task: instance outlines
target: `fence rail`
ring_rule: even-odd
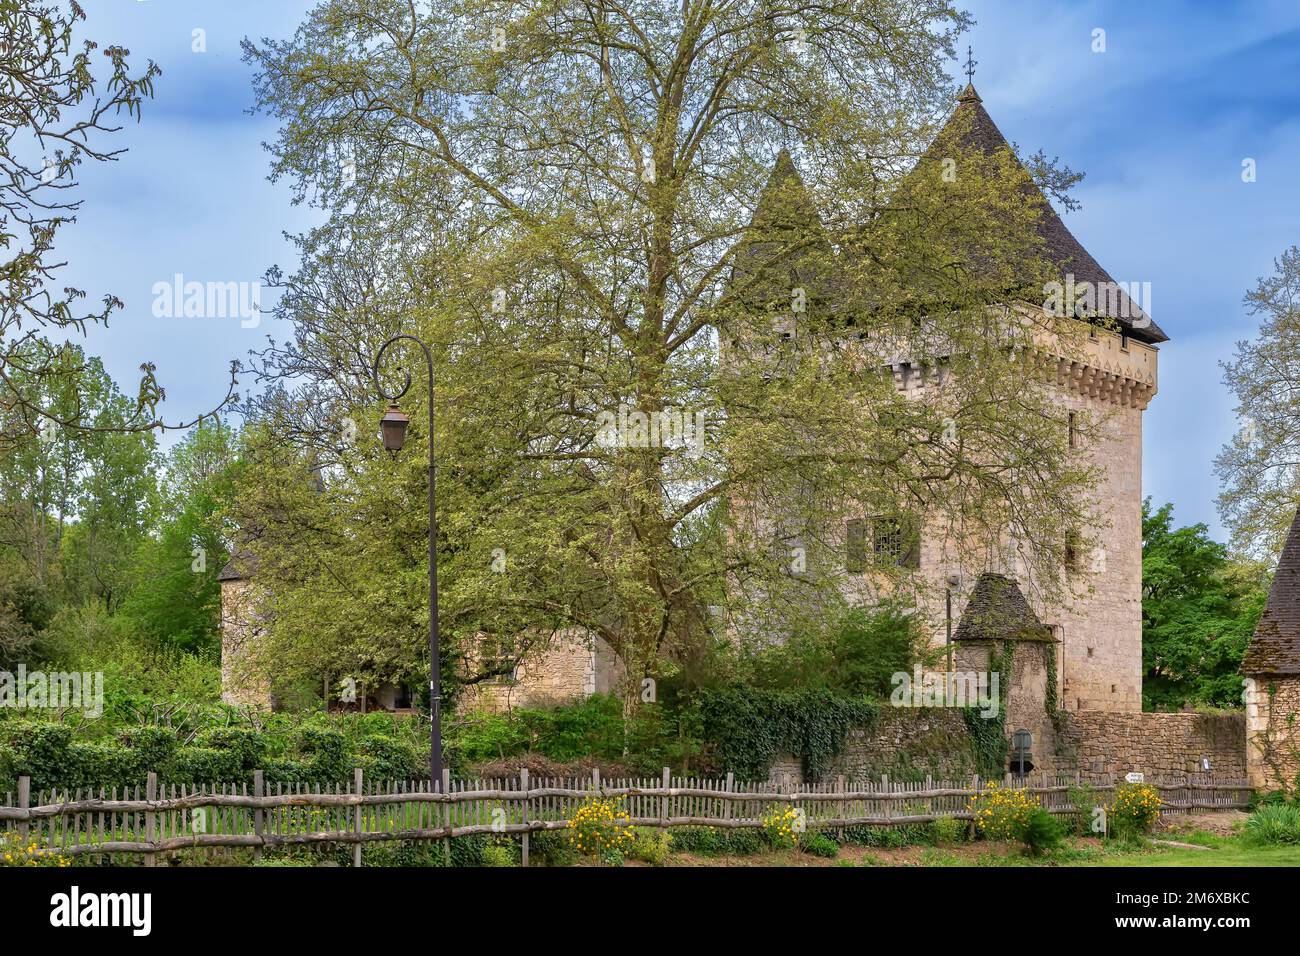
[[[144,788],[89,788],[31,793],[27,777],[0,805],[0,830],[15,829],[26,840],[62,854],[144,854],[145,865],[153,865],[159,853],[202,847],[252,848],[256,857],[267,847],[328,843],[353,845],[353,864],[360,865],[361,845],[377,841],[436,840],[484,834],[521,835],[526,863],[530,833],[563,829],[582,803],[595,795],[620,800],[633,825],[652,827],[705,826],[730,829],[758,827],[771,804],[790,804],[802,809],[808,829],[917,824],[948,817],[970,821],[968,802],[991,782],[976,775],[962,781],[837,780],[831,784],[793,784],[787,779],[755,783],[673,777],[666,767],[661,779],[601,778],[598,772],[584,778],[530,779],[527,770],[510,779],[443,780],[437,788],[425,781],[370,782],[358,770],[351,785],[268,784],[259,770],[250,785],[159,785],[153,773]],[[1190,776],[1148,780],[1162,793],[1162,813],[1247,807],[1252,789],[1246,780]],[[1004,777],[997,784],[1026,789],[1051,814],[1074,814],[1078,810],[1071,791],[1087,784],[1096,795],[1112,792],[1118,784],[1112,777],[1032,775],[1025,778]]]

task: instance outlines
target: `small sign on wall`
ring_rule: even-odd
[[[1132,784],[1139,784],[1144,783],[1144,774],[1140,772],[1128,772],[1125,777],[1126,782]]]

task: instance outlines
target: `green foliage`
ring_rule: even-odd
[[[358,762],[368,779],[378,781],[402,781],[429,775],[427,765],[409,744],[384,734],[375,734],[364,737],[359,746]]]
[[[734,687],[700,692],[696,703],[700,715],[703,738],[709,743],[717,770],[732,772],[741,780],[766,779],[775,756],[783,750],[801,757],[805,779],[819,779],[842,748],[849,729],[869,726],[878,711],[876,705],[869,701],[838,698],[825,691],[772,691],[753,688]]]
[[[1236,420],[1242,425],[1215,458],[1215,471],[1223,486],[1217,505],[1224,524],[1230,531],[1234,552],[1271,563],[1279,553],[1296,510],[1297,488],[1293,450],[1300,423],[1289,389],[1300,373],[1300,324],[1297,320],[1297,304],[1300,300],[1300,248],[1292,244],[1274,262],[1274,272],[1261,278],[1243,300],[1249,314],[1259,317],[1258,333],[1253,340],[1237,342],[1234,356],[1223,364],[1223,379],[1236,400]]]
[[[1246,842],[1254,846],[1275,845],[1300,845],[1300,804],[1292,803],[1259,806],[1249,817],[1243,829],[1243,836]]]
[[[879,608],[854,608],[822,629],[805,627],[792,634],[784,643],[764,643],[759,650],[742,659],[743,682],[759,688],[779,690],[821,690],[841,697],[889,698],[893,673],[909,671],[916,657],[918,642],[917,618],[901,606],[889,604]]]
[[[1101,835],[1093,830],[1093,820],[1098,817],[1096,808],[1105,806],[1104,801],[1091,784],[1083,783],[1070,787],[1068,795],[1075,812],[1072,822],[1074,832],[1079,836]]]
[[[950,816],[945,816],[932,821],[929,826],[931,838],[935,846],[949,846],[961,842],[966,829],[966,822]]]
[[[547,709],[515,709],[505,714],[474,714],[458,717],[449,729],[447,749],[455,764],[465,765],[533,752],[561,762],[584,758],[599,760],[621,760],[624,748],[624,724],[621,700],[611,695],[593,695],[575,705]]]
[[[1160,818],[1162,802],[1158,789],[1148,784],[1121,783],[1116,789],[1108,813],[1109,826],[1114,834],[1126,839],[1136,839],[1149,832]]]
[[[236,762],[242,775],[259,768],[266,756],[269,745],[265,735],[246,727],[217,727],[203,731],[196,737],[196,743],[201,746],[229,753]],[[146,728],[157,733],[162,728]]]
[[[629,858],[642,861],[654,866],[661,866],[665,864],[674,846],[671,831],[665,828],[647,827],[635,827],[635,841],[625,851],[625,855]]]
[[[488,867],[513,867],[519,865],[519,858],[517,848],[513,842],[506,843],[492,843],[483,847],[481,855],[483,866]]]
[[[29,776],[33,790],[48,789],[61,783],[69,767],[68,749],[72,741],[72,728],[63,725],[46,723],[35,724],[24,721],[1,721],[0,729],[0,790],[14,790],[17,776]]]
[[[1018,836],[1031,856],[1040,856],[1061,846],[1064,841],[1064,827],[1045,809],[1037,806],[1020,824]]]
[[[245,779],[238,753],[207,747],[183,747],[177,751],[167,772],[168,781],[184,783],[217,783]]]
[[[1149,498],[1143,502],[1143,709],[1177,709],[1187,703],[1223,707],[1240,707],[1242,687],[1239,667],[1267,595],[1267,578],[1256,565],[1230,563],[1226,547],[1210,539],[1207,527],[1201,523],[1174,530],[1170,503],[1153,512]]]
[[[846,827],[843,832],[843,842],[866,847],[894,848],[912,845],[928,845],[933,840],[929,826],[924,824],[909,824],[901,826],[877,826],[861,825]]]
[[[751,855],[765,851],[770,846],[760,829],[723,829],[701,826],[674,828],[672,835],[672,846],[674,851],[696,854],[705,856],[734,855],[738,856]]]
[[[530,836],[530,863],[534,861],[557,867],[571,866],[580,858],[564,831],[539,831]]]
[[[427,776],[427,765],[410,741],[395,733],[390,720],[361,720],[350,732],[309,722],[259,730],[246,726],[215,726],[195,731],[193,744],[182,746],[177,728],[154,726],[127,728],[97,742],[80,741],[70,726],[48,721],[0,720],[0,791],[13,789],[17,776],[31,776],[33,789],[142,785],[149,771],[157,772],[161,782],[189,783],[250,782],[254,769],[263,769],[268,783],[350,783],[354,767],[360,766],[371,780],[384,782]]]
[[[92,605],[59,609],[44,636],[61,670],[104,673],[105,706],[99,729],[87,728],[87,732],[109,735],[122,727],[140,723],[140,715],[156,708],[185,710],[217,704],[220,699],[220,667],[215,657],[203,657],[154,644],[135,630],[130,619],[120,614],[109,616],[102,608]]]
[[[809,833],[804,835],[800,841],[800,851],[822,858],[834,858],[838,855],[839,845],[832,839],[822,833]]]
[[[540,16],[511,21],[511,46],[529,50],[527,70],[511,69],[482,42],[407,44],[400,36],[448,37],[490,5],[462,7],[424,6],[410,25],[401,5],[319,4],[284,42],[245,44],[259,108],[276,117],[275,172],[322,201],[329,219],[300,239],[300,270],[285,278],[280,315],[295,331],[259,356],[269,395],[258,402],[267,430],[237,503],[277,606],[267,623],[266,671],[278,679],[391,668],[417,661],[424,636],[425,453],[435,444],[440,458],[438,560],[448,659],[466,663],[452,677],[475,679],[473,645],[485,634],[514,641],[596,623],[636,677],[692,655],[708,639],[710,606],[768,633],[799,633],[806,618],[838,618],[846,573],[836,540],[846,513],[897,514],[918,503],[979,533],[1017,513],[1030,540],[1053,541],[1080,517],[1092,470],[1064,454],[1063,410],[1045,390],[1028,388],[987,307],[1018,286],[1041,289],[1034,225],[1043,211],[1010,148],[991,154],[944,143],[964,175],[944,183],[931,163],[888,215],[840,232],[871,255],[828,240],[788,155],[770,178],[780,128],[799,128],[813,195],[833,197],[837,211],[879,209],[883,194],[868,157],[915,153],[914,132],[951,98],[938,69],[965,19],[948,4],[816,7],[818,55],[799,65],[780,51],[762,5],[706,5],[694,14],[638,5],[595,32]],[[764,263],[788,245],[801,275],[834,278],[836,308],[853,311],[865,340],[926,314],[925,337],[942,342],[953,366],[942,407],[905,398],[886,377],[862,376],[863,347],[842,348],[842,327],[815,290],[786,374],[771,375],[765,361],[724,361],[717,344],[770,339],[777,304],[788,314],[792,262]],[[434,399],[420,373],[402,401],[413,420],[403,455],[382,455],[371,427],[329,448],[330,479],[317,495],[302,491],[303,473],[322,452],[321,420],[373,421],[373,400],[337,376],[396,314],[432,345],[432,381],[457,409],[424,435],[422,413]],[[675,440],[651,449],[610,441],[600,419],[630,401],[647,409],[684,409],[707,421],[710,455]],[[811,552],[796,574],[768,522],[738,511],[757,500],[780,503],[781,521]],[[354,209],[355,190],[318,158],[359,144],[374,161],[360,180],[371,201]],[[842,661],[851,694],[877,683],[877,659],[854,646]],[[318,310],[313,304],[361,287],[382,289],[363,309]],[[496,287],[511,300],[496,323],[463,306],[492,296]],[[636,177],[643,153],[677,160],[655,180]],[[963,455],[943,455],[940,436],[950,415],[962,434]],[[601,69],[611,47],[646,59],[637,69]],[[412,136],[438,138],[459,162],[410,148]],[[607,134],[612,127],[641,130],[635,158]],[[441,239],[421,250],[393,245],[392,234],[430,234]],[[1043,586],[1054,587],[1056,555],[1033,550]],[[476,86],[486,76],[511,107],[508,120]],[[455,212],[484,201],[502,214],[483,221]],[[768,90],[718,105],[707,90]],[[572,181],[630,183],[594,197]],[[862,97],[884,71],[895,89],[886,97]],[[713,46],[734,40],[753,55],[716,57]],[[393,350],[388,375],[413,357],[406,343]],[[453,121],[435,103],[462,103]],[[807,102],[834,104],[810,118]]]
[[[975,752],[978,771],[982,776],[994,778],[1001,777],[1007,765],[1009,746],[1005,726],[1005,706],[1001,706],[994,717],[984,717],[977,708],[964,708],[962,712]],[[1001,686],[1006,687],[1010,682],[1005,680]]]

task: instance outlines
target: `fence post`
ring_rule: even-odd
[[[665,792],[660,798],[659,805],[659,814],[662,826],[667,828],[670,817],[669,797],[666,792],[671,788],[671,783],[670,768],[666,766],[662,768],[661,787]]]
[[[592,767],[592,783],[594,794],[595,796],[599,796],[601,789],[601,776],[599,767]]]
[[[450,831],[452,827],[452,816],[453,812],[452,803],[443,803],[443,811],[442,816],[448,835],[443,842],[445,863],[449,868],[452,864]],[[441,774],[441,781],[437,784],[432,784],[436,789],[440,785],[442,794],[450,795],[450,769],[444,767]]]
[[[152,846],[157,844],[157,823],[156,814],[150,809],[145,812],[145,826],[147,837],[147,842]],[[158,778],[156,772],[148,772],[146,786],[146,799],[151,803],[157,799]],[[156,863],[155,853],[151,850],[145,854],[144,865],[152,868]]]
[[[18,807],[23,810],[30,810],[30,776],[20,776],[18,780]],[[28,840],[30,829],[29,821],[24,818],[19,821],[18,830],[21,841],[25,847]]]
[[[978,773],[971,774],[970,785],[973,797],[978,797],[980,790],[979,782],[980,778]],[[969,822],[969,838],[973,842],[976,837],[977,831],[976,822],[972,813],[972,818]],[[969,799],[967,803],[968,808],[971,806]]]
[[[881,774],[881,791],[885,794],[884,805],[886,820],[892,817],[893,802],[889,795],[892,793],[888,774]]]
[[[529,778],[529,771],[525,768],[521,768],[519,777],[521,788],[525,794],[523,802],[523,822],[530,827],[523,831],[521,843],[521,865],[525,868],[529,866],[530,839],[531,826],[530,819],[530,801],[527,795],[530,787]]]
[[[353,867],[360,867],[362,863],[362,845],[359,838],[362,831],[362,821],[363,807],[358,799],[354,812],[354,832],[358,837],[358,841],[354,844],[353,853]],[[362,793],[364,776],[363,769],[357,766],[354,771],[354,791],[359,797]]]
[[[733,793],[734,783],[734,772],[727,772],[725,785],[727,794]],[[732,816],[733,801],[730,799],[724,800],[724,819],[730,820]]]
[[[259,842],[254,848],[254,860],[262,859],[263,851],[261,841],[264,837],[264,810],[261,802],[265,795],[264,771],[259,769],[254,771],[253,781],[254,787],[254,797],[258,800],[258,804],[254,810],[254,827],[255,835],[259,838]]]

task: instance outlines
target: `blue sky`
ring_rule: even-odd
[[[1290,0],[1231,2],[1067,2],[1063,0],[973,0],[966,5],[978,21],[967,38],[978,62],[975,81],[986,107],[1008,138],[1030,153],[1040,147],[1088,175],[1076,193],[1084,208],[1064,218],[1073,232],[1118,281],[1151,281],[1153,315],[1173,340],[1162,348],[1159,393],[1146,415],[1144,490],[1158,502],[1173,501],[1179,522],[1205,521],[1219,534],[1211,458],[1237,427],[1217,363],[1258,325],[1241,307],[1241,296],[1300,233],[1300,4]],[[83,213],[61,238],[59,252],[71,262],[64,276],[96,297],[111,290],[127,304],[109,329],[92,332],[88,344],[125,388],[133,389],[141,360],[155,361],[168,392],[167,420],[191,416],[220,397],[229,361],[286,332],[264,316],[258,328],[242,328],[239,319],[154,318],[152,285],[182,272],[187,281],[255,281],[274,263],[292,269],[294,252],[281,233],[300,231],[313,221],[313,212],[291,206],[287,186],[267,183],[268,157],[260,144],[275,137],[272,123],[246,113],[252,99],[249,72],[238,57],[241,37],[287,36],[311,5],[289,0],[96,0],[88,5],[92,36],[131,48],[133,60],[155,59],[164,71],[141,125],[130,124],[119,139],[131,150],[118,163],[83,167]],[[1256,160],[1257,181],[1241,181],[1244,158]],[[206,53],[192,51],[194,29],[205,31]],[[1105,52],[1092,52],[1097,28],[1105,30]]]

